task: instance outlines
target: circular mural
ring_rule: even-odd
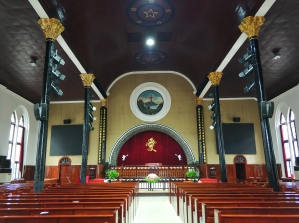
[[[152,90],[147,90],[143,92],[142,92],[137,99],[137,106],[142,113],[148,115],[154,115],[158,113],[163,107],[163,102],[164,104],[163,98],[159,92]]]
[[[171,100],[170,95],[166,88],[161,85],[157,83],[152,82],[148,82],[140,85],[135,88],[132,93],[130,97],[130,106],[132,111],[135,116],[142,120],[146,122],[154,122],[159,120],[165,116],[168,112],[170,108],[171,104]]]
[[[129,20],[136,25],[146,27],[154,27],[163,25],[171,21],[175,13],[175,11],[173,5],[167,0],[133,0],[128,6],[126,10],[126,13]]]
[[[156,50],[153,50],[149,51],[143,51],[138,53],[134,55],[134,58],[135,62],[144,65],[157,65],[162,63],[166,61],[167,60],[167,56],[164,52]]]

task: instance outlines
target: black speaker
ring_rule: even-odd
[[[71,124],[71,119],[66,119],[62,121],[65,123],[63,124]]]
[[[260,110],[262,118],[272,118],[274,110],[274,102],[262,101],[260,103]]]
[[[240,122],[240,117],[233,117],[233,122]]]
[[[42,103],[40,104],[34,104],[34,105],[33,109],[36,120],[46,120],[47,116],[47,105],[46,103]]]
[[[295,157],[295,166],[299,166],[299,157]]]

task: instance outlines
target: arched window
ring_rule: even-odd
[[[289,145],[288,127],[287,124],[285,117],[281,113],[280,122],[280,129],[281,133],[282,145],[284,160],[285,173],[286,177],[291,177],[292,173],[291,156],[291,151]]]
[[[295,157],[299,157],[298,143],[297,136],[296,128],[295,117],[294,113],[291,109],[289,115],[290,124],[291,136],[291,139],[292,137],[291,141],[293,145]]]
[[[20,119],[18,127],[17,137],[16,144],[16,148],[14,162],[15,163],[14,167],[15,169],[14,174],[14,178],[17,179],[21,177],[22,176],[23,162],[24,141],[24,134],[25,130],[24,123],[24,118],[23,115]]]
[[[15,114],[14,112],[11,116],[10,134],[9,135],[8,150],[7,159],[10,160],[12,155],[13,146],[14,140],[15,129],[16,123],[16,119]]]

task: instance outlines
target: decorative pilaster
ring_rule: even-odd
[[[210,72],[208,76],[208,77],[210,81],[213,86],[218,86],[220,83],[223,73],[221,72]]]
[[[80,183],[85,185],[86,181],[87,159],[88,148],[89,142],[89,136],[90,126],[89,128],[90,120],[89,113],[91,112],[89,104],[90,100],[90,87],[92,83],[95,78],[93,74],[80,74],[81,79],[83,83],[85,90],[85,95],[84,110],[84,114],[83,133],[82,152],[82,159],[80,177]]]
[[[198,142],[198,149],[199,163],[202,164],[206,163],[207,162],[206,157],[206,151],[205,140],[204,121],[203,109],[202,102],[203,98],[198,98],[196,99],[197,103],[196,111],[197,119],[197,124]]]
[[[213,85],[214,91],[213,93],[215,106],[214,106],[213,110],[216,115],[215,117],[216,125],[214,129],[216,134],[216,143],[219,154],[219,159],[221,175],[221,182],[227,182],[227,175],[226,166],[225,155],[224,144],[222,126],[220,110],[219,95],[218,87],[220,83],[223,73],[221,72],[211,72],[208,76],[209,79],[212,85]]]
[[[279,180],[276,162],[274,153],[271,133],[269,121],[269,118],[263,118],[261,112],[260,106],[262,102],[267,102],[264,86],[262,69],[261,65],[259,48],[258,43],[258,34],[261,26],[264,22],[265,18],[257,16],[252,18],[251,16],[245,18],[241,24],[240,23],[239,29],[243,32],[248,36],[250,45],[249,50],[252,54],[254,74],[255,74],[255,83],[257,94],[257,102],[258,100],[260,118],[262,134],[264,151],[265,157],[268,176],[269,186],[273,188],[275,192],[280,191],[279,184]]]
[[[265,19],[263,16],[258,16],[252,17],[254,16],[249,16],[245,18],[244,18],[241,24],[238,26],[241,32],[243,32],[248,36],[249,40],[253,39],[257,39],[258,34],[263,23],[264,23]]]
[[[95,79],[95,76],[92,74],[80,74],[81,79],[84,87],[86,88],[90,88],[92,84],[94,79]]]
[[[34,192],[41,192],[44,188],[45,165],[46,161],[46,152],[48,129],[49,108],[50,102],[50,94],[52,78],[51,77],[51,72],[53,64],[52,57],[54,53],[54,42],[64,29],[59,20],[52,18],[48,19],[39,19],[38,23],[40,24],[44,34],[46,38],[46,48],[44,69],[43,84],[42,94],[41,99],[41,104],[46,104],[47,108],[46,117],[42,120],[40,120],[38,140],[37,146],[36,159],[36,163],[34,177]]]
[[[104,164],[106,161],[106,140],[107,122],[107,114],[106,99],[102,99],[101,101],[102,105],[100,111],[100,128],[99,137],[98,156],[98,164]]]
[[[58,19],[52,18],[41,18],[43,19],[39,19],[38,22],[40,25],[43,31],[44,36],[48,39],[54,42],[58,37],[64,30],[64,28]]]

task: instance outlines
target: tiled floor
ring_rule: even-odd
[[[167,196],[143,196],[139,197],[139,206],[137,210],[136,218],[134,219],[134,223],[183,223],[180,219],[176,214],[173,208],[169,202],[169,197]]]

